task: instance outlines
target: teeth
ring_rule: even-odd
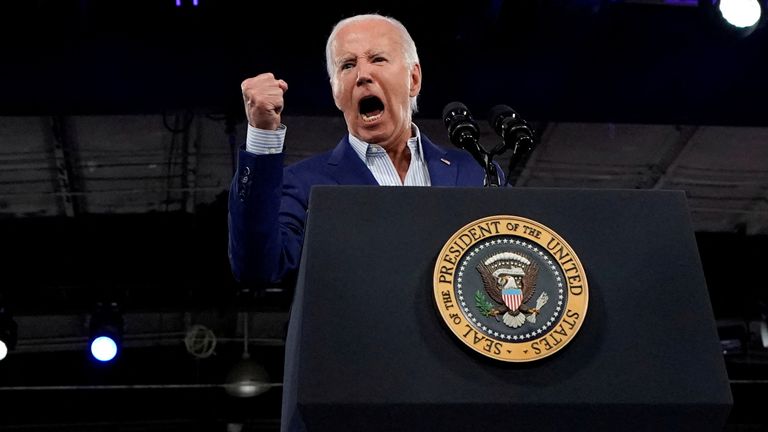
[[[373,116],[369,116],[365,114],[362,114],[362,117],[365,122],[372,122],[377,120],[381,118],[383,114],[383,112]]]

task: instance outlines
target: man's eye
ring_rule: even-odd
[[[375,57],[373,60],[374,63],[386,61],[387,60],[383,57]]]
[[[348,69],[354,66],[354,64],[349,62],[341,64],[341,69],[343,70]]]

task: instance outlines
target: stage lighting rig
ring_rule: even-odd
[[[93,358],[101,362],[109,362],[115,359],[119,355],[122,350],[123,323],[123,318],[118,304],[114,302],[98,303],[91,317],[89,346],[90,352]]]

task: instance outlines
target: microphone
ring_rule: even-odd
[[[512,153],[509,160],[509,164],[506,181],[506,184],[511,184],[513,174],[513,170],[533,149],[535,145],[534,138],[534,131],[526,121],[521,118],[519,114],[510,107],[506,105],[496,105],[491,110],[489,116],[489,123],[491,127],[502,139],[502,143],[498,151],[501,152],[511,149]]]
[[[466,106],[462,102],[455,101],[446,105],[443,110],[443,121],[448,130],[449,139],[456,147],[467,150],[486,172],[486,186],[492,185],[499,186],[499,179],[496,167],[491,161],[491,156],[479,145],[480,132],[479,127]]]
[[[534,147],[533,130],[527,122],[521,118],[519,114],[510,107],[506,105],[496,105],[491,110],[489,116],[489,123],[491,127],[503,140],[505,149],[512,149],[512,158],[519,157],[531,151]]]
[[[483,156],[483,152],[479,145],[479,141],[480,133],[479,128],[468,109],[463,103],[456,101],[446,105],[443,110],[443,120],[447,128],[450,141],[457,147],[469,151],[475,159],[485,167],[485,162]]]

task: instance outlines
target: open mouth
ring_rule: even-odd
[[[384,104],[378,97],[374,96],[367,96],[360,100],[359,105],[359,110],[364,122],[372,122],[378,120],[382,115],[384,111]]]

